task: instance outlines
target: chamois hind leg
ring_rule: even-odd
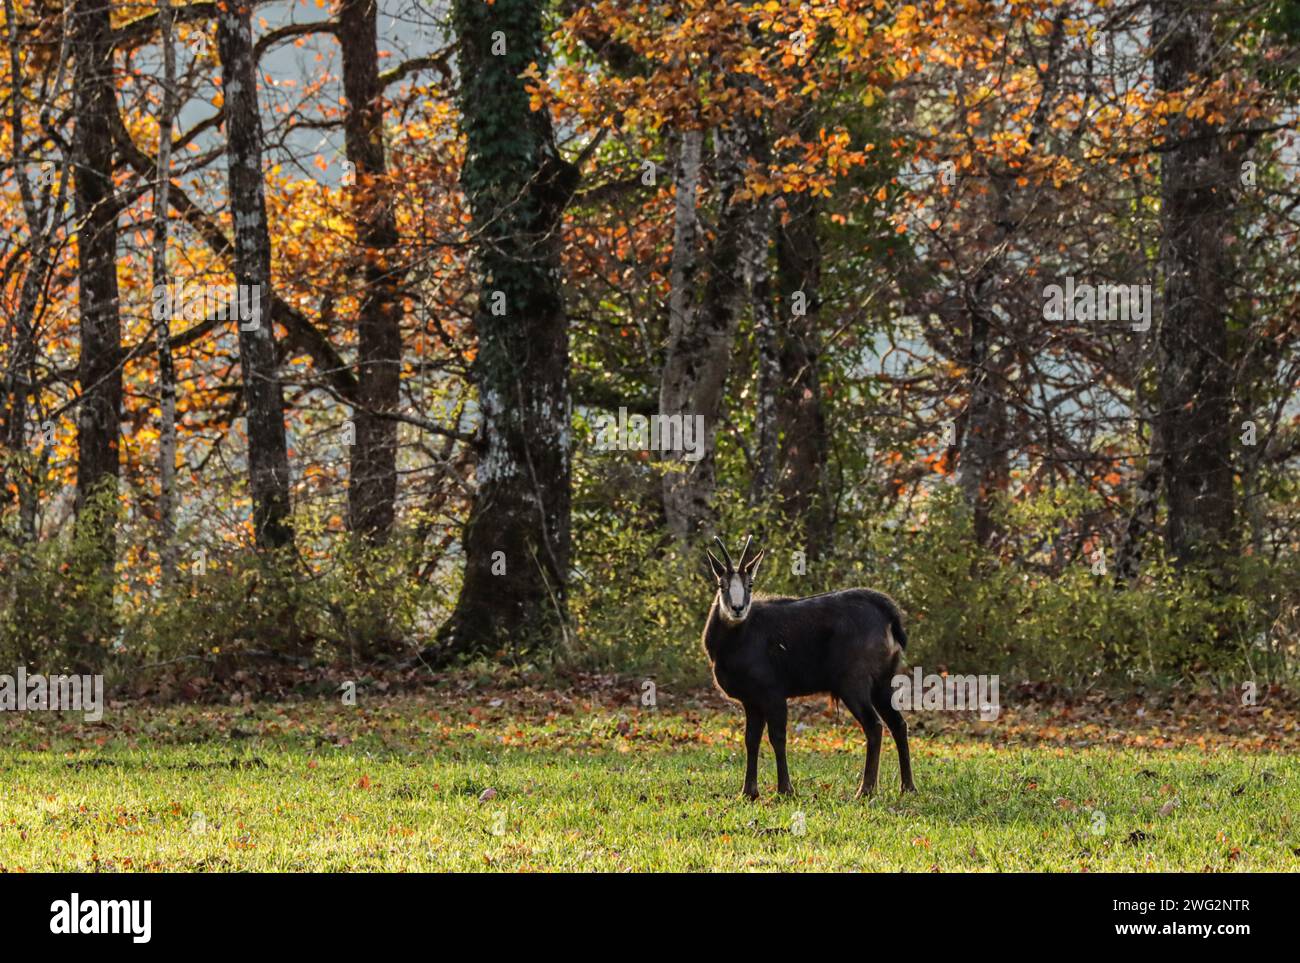
[[[912,774],[906,722],[900,711],[892,704],[892,689],[889,678],[873,690],[873,702],[877,711],[888,727],[895,742],[899,760],[902,792],[916,792]]]
[[[762,711],[755,705],[747,703],[744,705],[745,715],[745,734],[746,762],[745,777],[742,794],[750,799],[757,799],[759,794],[757,781],[758,757],[765,720]]]
[[[882,742],[882,725],[870,699],[845,695],[839,697],[860,724],[867,738],[867,751],[862,778],[856,794],[859,799],[873,794],[877,782],[880,753]]]
[[[778,778],[778,792],[782,794],[794,794],[790,779],[787,765],[786,746],[787,703],[783,700],[775,701],[763,709],[767,724],[768,738],[776,758]]]

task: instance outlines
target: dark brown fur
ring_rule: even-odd
[[[711,558],[719,587],[703,633],[703,642],[719,689],[745,708],[746,769],[743,794],[757,798],[757,759],[764,725],[777,759],[778,792],[792,793],[785,753],[788,698],[825,693],[843,702],[861,725],[867,737],[867,755],[858,795],[869,795],[876,787],[884,719],[897,745],[903,791],[914,791],[905,720],[891,702],[891,684],[907,641],[898,605],[887,595],[873,590],[852,589],[804,598],[753,598],[743,622],[730,625],[718,609],[726,604],[727,583],[734,572],[743,575],[748,590],[762,553],[746,564],[743,555],[739,570]]]

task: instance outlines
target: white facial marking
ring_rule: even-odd
[[[734,609],[739,609],[744,605],[745,599],[745,588],[740,574],[733,574],[729,586],[729,596],[731,604]]]

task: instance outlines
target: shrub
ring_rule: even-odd
[[[974,544],[969,515],[954,487],[933,492],[917,526],[906,527],[889,517],[839,526],[834,545],[815,557],[807,555],[797,527],[753,509],[738,509],[718,524],[722,531],[768,533],[761,539],[768,552],[758,587],[767,594],[809,595],[852,586],[873,587],[893,594],[903,607],[910,636],[908,662],[928,669],[1004,675],[1008,681],[1045,680],[1072,686],[1192,679],[1224,685],[1294,678],[1300,568],[1293,559],[1277,565],[1244,558],[1232,573],[1230,593],[1216,588],[1205,576],[1174,571],[1154,544],[1134,586],[1116,586],[1111,563],[1101,571],[1090,546],[1061,546],[1062,523],[1085,514],[1091,503],[1088,494],[1069,489],[1044,493],[1001,508],[999,521],[1008,535],[993,553]],[[572,595],[577,644],[572,661],[586,668],[693,683],[709,678],[699,639],[713,591],[702,575],[705,543],[686,549],[664,542],[661,535],[613,520],[607,527],[588,526],[578,530],[578,560],[582,575]]]

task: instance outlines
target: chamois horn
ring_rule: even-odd
[[[715,536],[715,540],[718,544],[727,563],[730,570],[736,571],[737,569],[727,549],[725,544],[719,536]]]
[[[737,570],[743,570],[752,539],[752,534],[746,537],[747,538],[742,550],[740,563]]]

